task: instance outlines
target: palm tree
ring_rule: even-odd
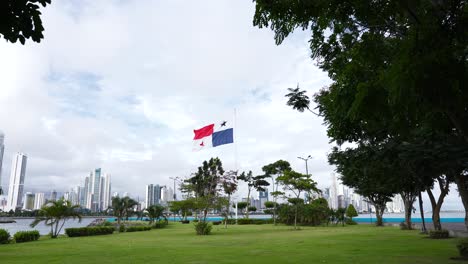
[[[320,116],[320,115],[316,113],[309,108],[310,103],[310,99],[309,98],[306,94],[305,90],[301,91],[298,83],[297,88],[288,88],[289,93],[284,96],[289,98],[287,104],[287,105],[300,112],[304,112],[304,110],[307,110],[318,116]]]
[[[61,231],[66,221],[70,219],[74,219],[78,218],[79,222],[81,222],[81,215],[78,211],[79,205],[72,205],[70,201],[65,201],[62,199],[55,201],[50,201],[43,206],[39,211],[35,219],[29,226],[34,227],[41,222],[44,221],[46,225],[51,227],[51,232],[50,234],[52,238],[56,238]]]
[[[165,207],[164,207],[160,205],[152,205],[145,209],[150,220],[150,224],[152,224],[156,218],[157,219],[158,219],[162,217],[166,218],[164,214]]]
[[[118,221],[118,225],[120,226],[122,217],[126,217],[128,221],[128,217],[130,213],[133,207],[139,203],[127,196],[122,198],[118,197],[113,197],[112,200],[112,206],[111,206],[114,216],[116,216]]]

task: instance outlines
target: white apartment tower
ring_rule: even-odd
[[[8,198],[7,203],[7,211],[14,210],[19,207],[21,208],[22,204],[21,202],[23,194],[24,182],[26,172],[27,156],[22,153],[17,153],[14,158],[12,163],[10,179],[9,186]]]
[[[43,193],[35,193],[34,202],[34,210],[39,210],[45,203],[45,194]]]
[[[102,210],[105,210],[111,206],[111,176],[110,174],[106,174],[103,179],[102,194]]]
[[[159,204],[160,204],[161,193],[161,189],[159,185],[158,184],[154,185],[152,184],[148,184],[150,185],[146,185],[146,196],[145,194],[146,200],[145,199],[146,208],[147,208],[152,205]]]

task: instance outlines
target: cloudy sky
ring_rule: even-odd
[[[326,155],[330,148],[322,120],[309,113],[299,113],[285,105],[287,88],[298,84],[311,95],[330,83],[327,75],[319,70],[311,59],[307,41],[309,36],[308,32],[297,32],[280,46],[275,46],[271,30],[252,27],[254,4],[250,1],[212,1],[88,0],[61,0],[42,10],[46,38],[39,44],[30,42],[25,46],[0,41],[0,67],[1,81],[0,104],[0,128],[5,134],[5,153],[2,186],[7,187],[12,156],[20,151],[29,155],[25,189],[33,191],[65,191],[81,184],[92,169],[98,167],[111,174],[113,191],[128,192],[133,196],[143,198],[145,184],[173,185],[169,177],[186,177],[196,170],[203,160],[218,156],[223,161],[225,169],[251,170],[260,174],[262,166],[280,159],[288,160],[295,170],[305,172],[305,163],[296,157],[312,155],[313,159],[309,161],[309,171],[322,188],[328,186],[333,168],[327,164]],[[192,152],[193,129],[224,120],[233,125],[235,119],[236,146],[232,144],[199,152]],[[452,195],[447,199],[445,209],[461,208],[461,203],[453,187]]]

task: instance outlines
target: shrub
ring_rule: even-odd
[[[153,230],[154,229],[156,229],[163,228],[168,225],[168,222],[163,220],[160,220],[156,222],[152,225]]]
[[[211,223],[207,222],[200,221],[200,222],[194,224],[197,236],[198,235],[209,235],[211,233],[212,225]]]
[[[468,258],[468,238],[463,238],[458,241],[456,246],[459,252],[460,256],[464,258]]]
[[[20,231],[15,233],[13,237],[16,243],[21,243],[25,242],[34,241],[38,240],[40,236],[39,231],[35,230],[31,231]]]
[[[181,223],[183,224],[187,224],[191,222],[188,220],[182,220]]]
[[[119,231],[120,233],[125,232],[125,225],[120,225],[119,227]]]
[[[213,223],[212,221],[213,225],[219,225],[223,222],[221,221],[213,221]]]
[[[96,226],[113,226],[113,223],[112,223],[108,221],[104,221],[100,223]]]
[[[410,230],[414,229],[412,227],[408,227],[406,223],[405,222],[401,222],[399,225],[401,230]]]
[[[130,232],[147,231],[152,229],[152,227],[150,226],[131,226],[133,227],[128,227],[126,230],[126,232]]]
[[[9,240],[10,236],[9,232],[4,229],[0,229],[0,244],[5,244],[9,243]]]
[[[349,218],[347,219],[346,220],[346,225],[356,225],[359,224],[355,221]]]
[[[102,235],[111,234],[115,231],[114,227],[100,226],[96,226],[94,227],[89,227],[73,228],[69,228],[65,229],[65,233],[70,237],[91,236]]]
[[[191,221],[195,223],[199,222],[199,220],[198,219],[194,219],[194,220]]]
[[[444,239],[449,238],[449,234],[448,230],[433,230],[429,231],[429,237],[433,239]]]
[[[265,224],[269,224],[273,223],[273,220],[271,219],[257,219],[241,218],[242,219],[238,219],[237,223],[239,224],[237,225],[241,225],[258,224],[256,225]]]

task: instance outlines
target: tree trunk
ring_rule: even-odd
[[[298,210],[297,209],[298,205],[296,203],[295,208],[295,212],[294,227],[295,231],[297,228],[297,214]]]
[[[405,223],[408,229],[412,229],[411,215],[412,215],[413,204],[416,198],[416,196],[414,193],[410,192],[401,192],[400,194],[402,198],[404,203],[405,217]]]
[[[427,192],[428,194],[431,202],[432,208],[432,215],[433,225],[435,230],[441,230],[442,228],[440,221],[440,210],[444,199],[447,194],[447,192],[443,191],[445,190],[441,188],[441,193],[437,201],[437,203],[434,196],[431,190],[428,187]]]
[[[377,221],[376,224],[378,226],[383,226],[383,215],[385,208],[385,204],[383,207],[380,205],[375,204],[376,214]]]
[[[455,181],[457,185],[458,191],[462,201],[465,211],[465,227],[468,231],[468,181],[467,177],[461,174],[457,174],[455,177]]]
[[[426,225],[425,226],[424,209],[423,207],[422,194],[420,190],[419,194],[419,198],[418,196],[420,211],[422,223],[422,232],[425,233],[427,232]]]
[[[247,203],[246,212],[246,216],[247,220],[249,218],[249,214],[250,200],[250,195],[251,189],[249,186],[248,190]]]

